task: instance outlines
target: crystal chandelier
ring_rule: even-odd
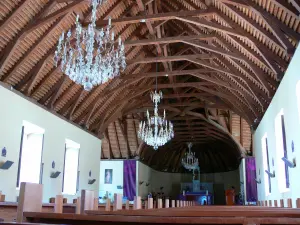
[[[61,71],[70,77],[70,79],[79,84],[83,85],[85,90],[90,91],[95,86],[104,83],[113,78],[119,75],[120,71],[123,71],[126,67],[124,45],[119,36],[118,46],[115,45],[114,32],[111,32],[111,21],[110,17],[106,30],[102,29],[100,30],[96,28],[96,17],[97,7],[102,4],[106,0],[92,0],[92,9],[91,22],[87,28],[83,28],[79,21],[79,17],[77,14],[76,23],[76,32],[72,34],[71,30],[67,31],[66,38],[64,33],[60,36],[54,60],[57,67],[60,61]],[[76,40],[72,41],[73,36]]]
[[[159,104],[163,96],[161,91],[157,92],[155,89],[155,93],[151,92],[150,96],[154,104],[154,115],[150,117],[148,109],[147,112],[147,120],[145,121],[141,121],[139,125],[139,127],[138,136],[148,145],[152,146],[156,150],[161,146],[165,144],[174,137],[173,125],[170,120],[169,122],[166,118],[166,114],[164,109],[164,113],[163,117],[159,116],[158,113],[158,102]]]
[[[199,165],[198,160],[195,156],[195,153],[191,152],[192,144],[193,143],[189,142],[188,145],[189,150],[187,154],[186,152],[184,158],[182,158],[182,164],[184,167],[185,168],[191,171],[192,170],[196,169]]]

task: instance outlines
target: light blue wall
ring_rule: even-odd
[[[297,105],[299,101],[296,95],[296,85],[300,80],[300,48],[298,47],[293,57],[281,83],[271,103],[257,129],[254,134],[254,152],[256,157],[257,177],[261,179],[261,184],[258,184],[258,200],[276,200],[285,199],[285,205],[287,204],[286,199],[288,198],[292,198],[294,208],[296,199],[300,197],[300,181],[299,177],[300,171],[300,164],[295,168],[289,169],[290,179],[290,191],[281,194],[278,187],[278,176],[271,178],[272,191],[270,195],[266,197],[264,185],[266,181],[265,179],[263,166],[262,149],[261,139],[267,132],[268,140],[268,145],[270,165],[272,171],[272,158],[274,158],[275,166],[275,173],[278,174],[277,161],[279,157],[276,156],[275,122],[275,118],[282,108],[284,111],[284,115],[286,135],[286,140],[288,151],[288,157],[291,161],[294,158],[300,160],[300,127],[299,110]],[[292,154],[291,144],[294,140],[295,154]],[[260,176],[258,173],[260,168]]]

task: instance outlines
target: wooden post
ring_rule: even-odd
[[[135,196],[134,199],[134,210],[137,210],[142,208],[141,203],[141,197],[139,196]]]
[[[93,206],[94,210],[96,210],[97,212],[98,208],[99,202],[98,198],[94,198],[94,202]]]
[[[269,200],[269,207],[272,207],[272,200]]]
[[[126,200],[125,210],[129,210],[129,200]]]
[[[283,209],[284,205],[284,199],[280,199],[280,207],[282,207]]]
[[[105,211],[111,211],[111,200],[109,199],[106,200]]]
[[[287,206],[288,208],[292,208],[292,200],[293,199],[289,198],[287,200]]]
[[[300,198],[297,198],[296,201],[296,208],[300,208]]]
[[[157,208],[162,208],[162,199],[158,199],[157,204]]]
[[[90,190],[81,190],[81,207],[80,214],[84,214],[84,211],[87,210],[94,210],[94,196],[95,192]]]
[[[75,212],[76,214],[80,214],[81,206],[81,197],[77,197],[76,205],[75,210]]]
[[[277,200],[274,200],[274,207],[278,207],[278,203]]]
[[[268,202],[269,201],[265,200],[265,206],[268,206]]]
[[[176,207],[175,202],[175,200],[172,200],[171,203],[172,208],[175,208]]]
[[[260,206],[260,201],[257,201],[257,206]]]
[[[63,213],[63,195],[56,195],[54,207],[54,213]]]
[[[20,223],[21,222],[23,221],[23,213],[24,211],[29,212],[41,212],[42,210],[42,202],[43,190],[43,186],[44,185],[40,184],[21,182],[20,186],[19,199],[17,209],[17,215],[16,222]]]
[[[264,206],[264,201],[261,201],[261,206]]]
[[[113,211],[122,210],[122,198],[123,198],[122,194],[114,194],[114,200]]]
[[[178,200],[176,200],[176,207],[180,207],[180,201]]]
[[[144,205],[144,209],[148,209],[148,200],[145,200]]]
[[[169,199],[165,199],[165,208],[169,208]]]
[[[153,209],[153,198],[148,198],[148,209]]]

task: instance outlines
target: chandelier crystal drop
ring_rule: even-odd
[[[198,168],[199,164],[198,160],[195,156],[195,152],[191,152],[192,144],[190,141],[188,144],[187,142],[189,150],[182,159],[182,164],[186,169],[190,170],[190,171],[195,169]]]
[[[91,22],[86,29],[80,24],[78,14],[76,20],[76,28],[75,33],[69,30],[66,35],[64,33],[60,36],[54,59],[56,66],[61,66],[61,71],[70,77],[70,79],[79,84],[83,85],[85,90],[90,91],[95,86],[104,83],[120,74],[120,71],[124,71],[126,67],[124,45],[122,42],[121,37],[119,37],[118,45],[115,45],[115,41],[114,32],[111,31],[111,20],[109,17],[108,25],[105,30],[96,28],[96,17],[97,7],[105,2],[107,0],[92,0],[92,9]]]
[[[139,125],[139,128],[138,135],[146,144],[152,146],[157,151],[158,147],[162,146],[172,139],[174,136],[173,126],[172,122],[167,120],[165,111],[164,109],[164,113],[163,117],[159,116],[158,113],[158,104],[161,100],[163,96],[161,91],[157,92],[155,89],[155,93],[151,92],[150,96],[154,104],[154,115],[152,116],[149,115],[149,111],[147,109],[147,120],[145,121],[141,121]]]

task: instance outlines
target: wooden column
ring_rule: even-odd
[[[269,207],[272,207],[272,200],[269,200]]]
[[[94,198],[94,202],[93,207],[94,210],[98,210],[99,201],[98,198]]]
[[[268,206],[268,202],[269,201],[265,200],[265,206]]]
[[[165,199],[165,208],[169,208],[169,199]]]
[[[148,209],[148,200],[145,200],[144,205],[144,209]]]
[[[280,199],[280,207],[282,207],[283,209],[284,205],[284,199]]]
[[[297,198],[296,201],[296,208],[300,208],[300,198]]]
[[[84,214],[85,209],[86,210],[94,210],[94,198],[95,192],[90,190],[82,190],[81,193],[81,208],[80,213],[83,214]]]
[[[178,200],[176,200],[176,207],[180,207],[180,201]]]
[[[278,203],[277,200],[274,200],[274,207],[278,207]]]
[[[153,209],[153,198],[148,198],[148,209]]]
[[[175,200],[172,200],[171,203],[171,207],[174,208],[176,207],[175,202]]]
[[[142,208],[141,205],[141,197],[139,196],[135,196],[134,199],[134,210],[137,210]]]
[[[54,213],[63,213],[63,195],[56,195],[54,209]]]
[[[75,208],[75,212],[76,214],[80,214],[81,206],[81,197],[77,197],[76,205]]]
[[[289,198],[287,200],[287,206],[288,208],[292,208],[292,200],[293,199]]]
[[[20,186],[19,199],[17,209],[17,215],[16,222],[20,223],[21,222],[23,221],[23,213],[24,211],[29,212],[41,212],[42,210],[42,202],[43,190],[43,186],[44,185],[40,184],[21,182]]]
[[[114,194],[114,198],[113,211],[122,210],[122,196],[123,198],[122,194]]]
[[[111,200],[109,199],[106,200],[105,211],[111,211]]]
[[[126,200],[125,210],[129,210],[129,200]]]
[[[157,206],[157,208],[162,208],[162,199],[158,199]]]

